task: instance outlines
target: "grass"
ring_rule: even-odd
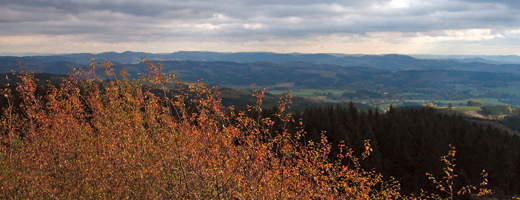
[[[397,93],[399,94],[394,94],[396,95],[404,97],[409,96],[425,96],[424,94],[420,93]]]
[[[275,83],[277,84],[273,87],[294,87],[294,83]]]
[[[311,97],[316,97],[316,95],[314,95],[314,92],[325,93],[329,93],[329,92],[333,93],[333,95],[338,97],[342,95],[345,92],[349,92],[344,90],[330,89],[321,90],[317,89],[295,89],[290,93],[294,96]],[[270,92],[272,94],[279,94],[286,93],[289,91],[285,90],[270,90],[267,92]]]
[[[479,107],[463,106],[459,106],[455,107],[455,105],[452,110],[459,112],[477,111],[481,111],[482,109]]]
[[[425,99],[421,100],[406,100],[406,102],[412,102],[419,103],[432,102],[436,103],[440,102],[444,104],[447,104],[452,103],[454,106],[462,104],[464,105],[470,100],[479,100],[485,103],[483,104],[486,105],[500,105],[504,104],[497,99],[495,98],[470,98],[472,99],[456,100],[429,100]]]
[[[496,88],[488,88],[489,91],[499,93],[511,94],[520,95],[520,87],[498,87]]]
[[[460,92],[465,91],[470,91],[473,93],[482,93],[495,92],[500,94],[502,93],[509,94],[520,95],[520,85],[517,84],[519,83],[512,83],[512,85],[507,87],[477,87],[475,91],[475,88],[470,88],[466,85],[456,84],[454,84],[454,88],[458,91]]]

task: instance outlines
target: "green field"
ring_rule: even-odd
[[[462,106],[454,107],[456,106],[454,106],[452,110],[459,112],[477,111],[481,111],[483,110],[479,107]]]
[[[420,93],[398,93],[394,95],[405,97],[410,96],[425,96],[424,94]]]
[[[338,97],[342,95],[344,92],[348,92],[350,91],[331,89],[322,90],[310,89],[294,89],[296,90],[292,90],[291,93],[293,96],[312,97],[316,97],[316,95],[314,95],[314,92],[323,93],[329,93],[329,92],[333,93],[333,95]],[[289,92],[286,90],[267,90],[272,94],[281,94]]]
[[[479,87],[475,89],[476,88],[469,88],[468,86],[459,84],[454,84],[454,88],[458,91],[460,92],[465,91],[469,91],[473,93],[481,93],[485,94],[491,92],[502,94],[502,93],[509,94],[520,95],[520,87],[517,82],[512,82],[511,86],[505,87]]]
[[[495,98],[470,98],[472,99],[456,100],[425,100],[427,99],[419,100],[405,100],[405,102],[411,102],[420,103],[422,104],[432,102],[436,103],[441,102],[439,103],[447,104],[452,103],[454,106],[462,104],[465,105],[470,100],[478,100],[484,102],[484,105],[499,105],[504,104],[497,99]]]
[[[487,90],[489,90],[491,92],[501,93],[510,94],[520,95],[520,87],[516,86],[511,86],[513,87],[503,87],[491,88],[487,88]]]

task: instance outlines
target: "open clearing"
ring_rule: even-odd
[[[495,98],[470,98],[472,99],[456,100],[430,100],[426,99],[420,100],[405,100],[405,102],[413,102],[423,104],[431,102],[436,103],[441,102],[439,103],[446,104],[452,103],[454,106],[459,105],[466,105],[469,100],[478,100],[484,102],[484,105],[500,105],[504,104],[497,99]]]

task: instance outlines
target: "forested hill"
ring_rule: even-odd
[[[217,61],[210,62],[196,61],[161,61],[157,63],[162,65],[164,71],[174,71],[178,74],[180,79],[187,81],[194,81],[203,80],[203,82],[229,86],[248,87],[253,83],[263,87],[273,86],[279,84],[288,84],[295,88],[301,88],[322,89],[326,88],[349,89],[380,89],[383,85],[386,91],[411,91],[423,89],[450,91],[453,87],[449,84],[467,84],[500,86],[520,80],[520,75],[507,73],[472,72],[453,70],[412,70],[394,71],[365,67],[346,67],[337,65],[317,64],[298,62],[279,63],[269,62],[258,62],[244,63]],[[46,72],[56,74],[71,74],[71,67],[88,69],[89,65],[78,65],[68,62],[50,62],[43,65],[31,58],[21,63],[25,71]],[[138,73],[147,73],[148,69],[145,64],[138,63],[136,64],[116,64],[112,67],[117,70],[124,69],[130,73],[136,79]],[[21,70],[14,57],[9,62],[5,61],[0,71],[4,73]],[[102,67],[98,65],[98,74],[104,74]]]
[[[394,71],[401,70],[422,70],[437,69],[493,72],[498,73],[503,72],[520,73],[520,64],[502,63],[490,61],[481,58],[467,59],[418,59],[410,56],[394,54],[382,55],[357,55],[335,54],[284,54],[263,52],[241,53],[196,52],[190,52],[183,51],[179,52],[162,54],[156,54],[141,52],[125,52],[121,53],[111,52],[96,54],[83,53],[79,54],[68,54],[44,56],[10,57],[0,57],[0,65],[2,68],[11,67],[16,67],[19,60],[25,65],[29,65],[39,62],[41,66],[44,63],[54,63],[59,62],[80,64],[89,64],[92,56],[99,61],[105,59],[117,64],[139,63],[145,55],[148,59],[158,61],[179,60],[202,61],[227,61],[245,63],[262,61],[278,63],[295,62],[303,62],[315,64],[329,64],[343,66],[356,66],[369,67]]]
[[[207,87],[210,88],[219,93],[218,97],[220,98],[223,106],[227,107],[232,106],[238,109],[246,108],[249,105],[253,105],[257,100],[254,95],[256,93],[251,89],[245,90],[213,84],[203,84]],[[338,104],[345,106],[349,104],[348,102],[336,103],[329,102],[316,99],[312,99],[295,96],[291,98],[292,103],[288,111],[292,112],[298,110],[302,110],[308,107],[324,107]],[[45,98],[45,89],[48,83],[57,86],[64,80],[71,77],[67,75],[58,75],[47,73],[33,73],[34,77],[38,80],[37,84],[36,93],[44,98]],[[11,73],[0,73],[0,77],[7,77],[10,79],[0,78],[0,90],[5,89],[8,84],[14,95],[15,99],[12,103],[18,105],[21,103],[18,98],[19,94],[15,87],[21,82],[19,75],[21,74]],[[263,108],[269,108],[277,104],[284,95],[285,94],[280,94],[274,95],[268,92],[267,92],[263,99]],[[365,111],[375,108],[365,104],[356,103],[355,105],[357,109]],[[193,82],[178,82],[183,88],[187,88],[196,84]],[[0,98],[0,110],[6,107],[8,103],[5,98]],[[154,89],[150,90],[157,95],[162,94],[162,91]],[[176,90],[174,87],[169,89]],[[188,92],[188,90],[184,90],[184,92]],[[173,98],[173,96],[169,96],[169,98]]]
[[[161,61],[164,71],[174,71],[179,74],[180,78],[189,81],[194,81],[202,79],[206,82],[210,82],[223,85],[236,86],[248,86],[252,84],[256,84],[262,86],[271,86],[280,83],[292,83],[293,87],[308,88],[349,88],[358,89],[363,87],[370,88],[375,88],[379,85],[383,85],[396,88],[417,87],[427,87],[442,88],[447,83],[470,84],[476,84],[489,83],[495,85],[499,85],[508,82],[520,80],[520,75],[515,74],[480,72],[470,72],[454,70],[415,70],[391,71],[373,68],[363,67],[345,67],[337,65],[315,64],[300,62],[277,63],[269,62],[260,62],[244,63],[217,61],[213,62],[190,61]],[[142,73],[146,73],[147,68],[142,64],[122,64],[113,66],[117,69],[124,69],[128,71],[132,74]]]

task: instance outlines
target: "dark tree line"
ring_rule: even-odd
[[[455,172],[458,176],[455,183],[455,187],[460,187],[464,185],[479,185],[482,181],[481,173],[485,169],[489,174],[489,184],[495,191],[498,196],[520,194],[520,138],[500,131],[489,126],[483,127],[467,121],[460,116],[454,115],[439,114],[433,109],[399,110],[392,108],[386,113],[376,111],[361,112],[352,104],[347,108],[340,106],[306,108],[302,111],[291,114],[294,120],[284,127],[294,133],[302,120],[306,134],[302,140],[319,142],[322,131],[333,145],[332,160],[339,151],[338,145],[342,141],[356,152],[358,158],[364,150],[364,141],[369,139],[373,150],[372,155],[362,162],[364,168],[380,172],[387,177],[394,177],[401,180],[402,193],[419,193],[421,189],[436,191],[432,183],[425,174],[427,172],[435,174],[440,178],[444,174],[442,170],[445,165],[439,159],[447,153],[450,143],[457,148]],[[276,121],[277,108],[262,110],[262,117],[270,117]],[[280,127],[275,132],[284,129]]]
[[[508,105],[495,105],[493,106],[483,106],[482,109],[483,112],[489,115],[509,115],[512,113],[513,109],[514,108]]]

